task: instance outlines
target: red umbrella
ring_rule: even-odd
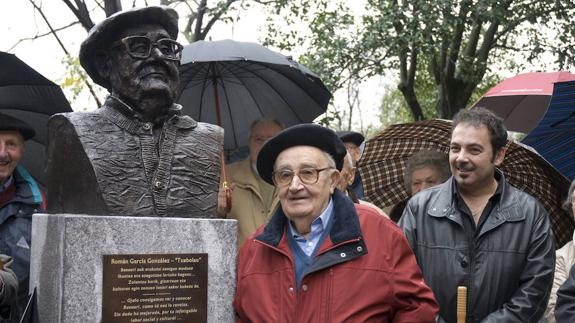
[[[553,90],[554,83],[575,80],[575,74],[563,71],[558,72],[536,72],[520,74],[505,80],[492,88],[486,93],[471,107],[485,107],[504,119],[504,122],[508,130],[517,132],[528,133],[535,128],[546,112]]]

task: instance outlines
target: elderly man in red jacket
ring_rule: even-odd
[[[425,284],[413,254],[402,231],[389,220],[380,216],[371,208],[356,204],[339,191],[336,186],[346,149],[342,142],[332,130],[314,124],[304,124],[288,128],[269,140],[262,148],[258,156],[257,169],[264,180],[276,186],[281,205],[266,225],[260,228],[245,242],[240,251],[237,270],[237,287],[234,305],[237,322],[435,322],[438,306],[429,287]]]

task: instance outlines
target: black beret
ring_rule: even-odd
[[[99,50],[106,50],[111,42],[118,40],[118,36],[124,30],[130,28],[148,24],[157,24],[164,27],[172,39],[176,39],[178,35],[178,15],[175,10],[167,6],[149,6],[151,7],[137,8],[129,10],[117,12],[94,26],[90,31],[86,39],[82,42],[79,55],[80,63],[94,82],[108,89],[110,85],[107,80],[103,79],[99,74],[97,70],[95,56]]]
[[[346,142],[351,142],[358,146],[360,146],[363,142],[365,140],[364,136],[360,133],[352,131],[338,131],[337,134],[340,139],[345,143]]]
[[[314,124],[309,123],[296,125],[285,129],[277,134],[266,142],[261,149],[257,158],[257,169],[260,176],[267,182],[273,185],[272,175],[275,162],[279,154],[286,149],[295,146],[312,146],[326,152],[331,155],[336,163],[336,169],[342,170],[343,159],[347,152],[343,143],[333,130]]]
[[[0,114],[0,131],[19,131],[24,139],[25,140],[31,139],[35,134],[35,130],[28,124],[21,120],[5,114]]]

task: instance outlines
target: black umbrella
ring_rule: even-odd
[[[183,112],[196,120],[221,125],[225,130],[225,149],[229,151],[246,146],[248,142],[249,127],[254,120],[261,118],[271,118],[280,120],[287,126],[311,121],[326,111],[331,95],[322,82],[314,73],[290,58],[275,52],[255,43],[223,40],[219,41],[199,41],[186,46],[183,51],[180,69],[181,85],[178,102],[183,105]]]
[[[0,52],[0,112],[21,119],[33,127],[36,132],[35,137],[26,143],[26,151],[20,163],[29,170],[33,177],[43,184],[45,183],[46,150],[47,140],[47,123],[50,116],[60,112],[71,112],[72,110],[60,87],[43,76],[12,54]]]
[[[222,126],[225,132],[224,149],[229,152],[247,146],[250,125],[256,120],[262,118],[276,119],[288,126],[312,121],[318,116],[326,111],[331,95],[319,78],[312,72],[290,58],[270,50],[256,43],[223,40],[214,42],[198,41],[183,48],[180,70],[180,95],[178,101],[183,107],[183,112],[196,120]],[[227,178],[225,168],[225,157],[221,157],[223,185],[227,192],[227,206],[231,207],[231,193],[227,188]]]

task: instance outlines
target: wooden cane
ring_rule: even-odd
[[[458,286],[457,289],[457,323],[464,323],[466,322],[467,300],[467,287],[463,286]]]

